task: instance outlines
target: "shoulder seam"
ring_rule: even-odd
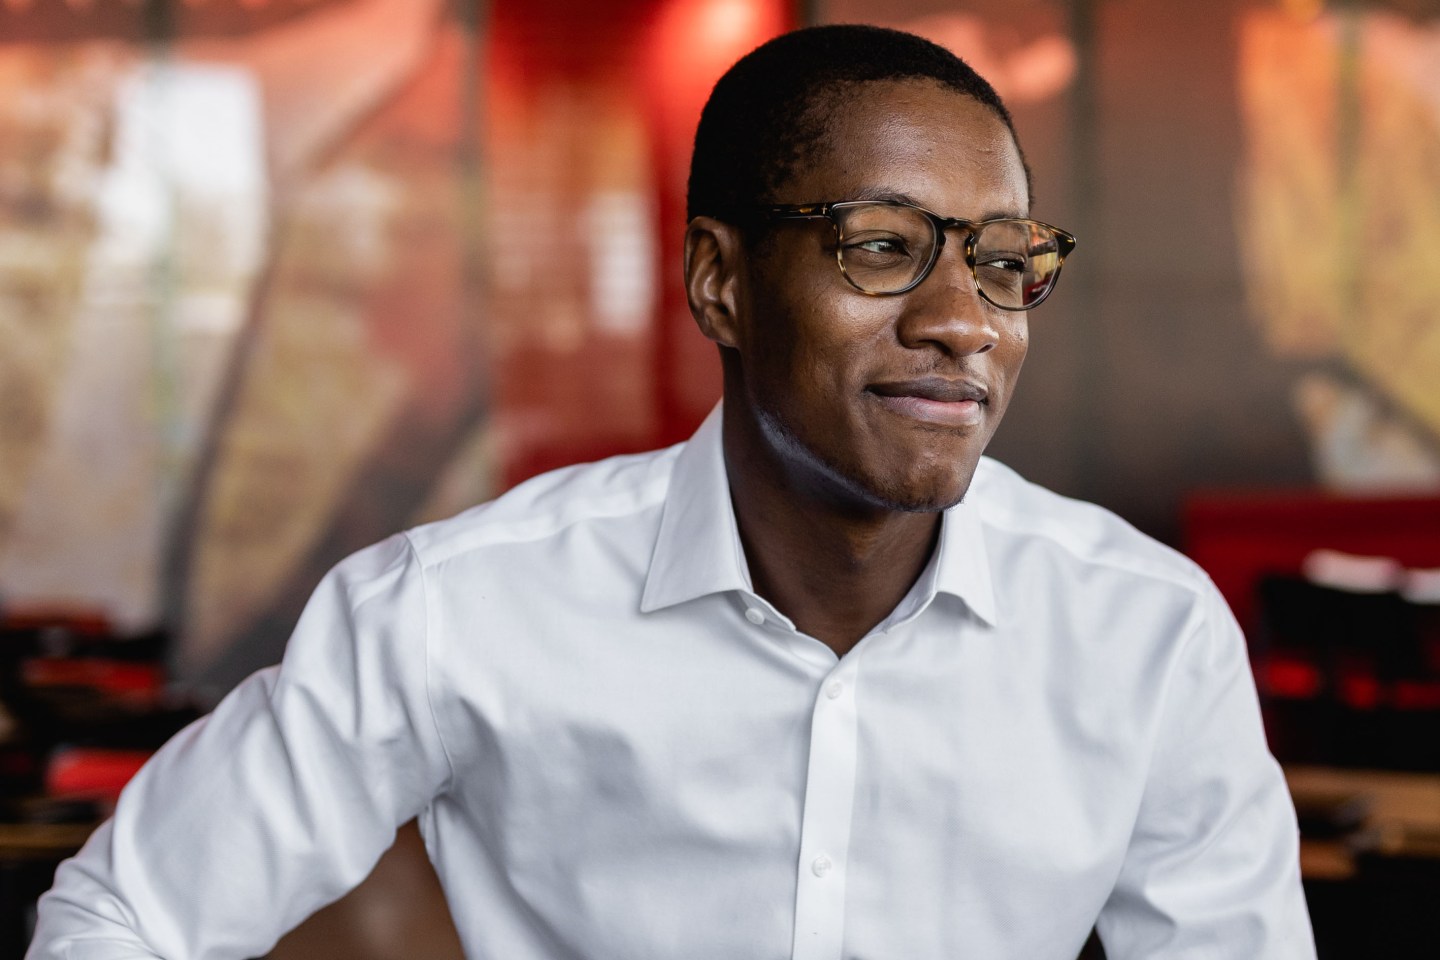
[[[421,582],[421,597],[424,610],[422,633],[423,638],[422,651],[424,659],[424,690],[427,709],[442,753],[445,758],[448,772],[446,788],[455,781],[455,767],[452,755],[444,740],[443,732],[438,721],[432,691],[432,671],[433,659],[431,655],[430,644],[431,635],[430,620],[431,609],[429,587],[424,565],[412,539],[407,532],[404,536],[410,554],[415,560]]]
[[[464,552],[487,546],[530,543],[556,535],[577,524],[588,521],[613,519],[654,507],[657,500],[663,503],[664,490],[668,485],[668,476],[646,480],[636,492],[607,496],[590,502],[590,509],[583,511],[568,511],[559,516],[553,514],[538,516],[523,517],[516,521],[499,520],[478,522],[475,530],[466,532],[461,538],[463,543],[434,550],[427,556],[406,532],[422,569],[436,565]],[[658,496],[652,488],[657,486],[661,488]],[[505,535],[497,535],[496,530],[506,531]]]
[[[1047,531],[1033,526],[1003,522],[1012,518],[1012,511],[987,505],[979,511],[981,522],[1012,534],[1034,536],[1054,544],[1072,557],[1116,570],[1171,583],[1203,595],[1205,576],[1193,561],[1176,551],[1175,556],[1179,560],[1173,572],[1158,564],[1131,564],[1114,558],[1083,554],[1071,543]],[[1073,501],[1091,509],[1104,510],[1098,506],[1080,501]],[[1156,546],[1167,551],[1173,549],[1157,542]],[[1135,530],[1137,536],[1145,536]]]

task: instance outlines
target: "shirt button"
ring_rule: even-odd
[[[826,855],[821,855],[812,862],[812,872],[818,878],[823,878],[831,872],[834,866],[832,861]]]
[[[833,679],[825,686],[825,695],[830,699],[834,700],[841,696],[844,690],[844,685],[842,681],[838,679]]]
[[[754,607],[746,608],[745,615],[746,619],[751,623],[755,625],[760,625],[764,623],[766,618],[764,613],[761,609]]]

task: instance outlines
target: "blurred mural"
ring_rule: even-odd
[[[1079,57],[1068,27],[1069,5],[1065,0],[983,0],[906,0],[882,5],[866,0],[832,0],[824,5],[826,20],[839,23],[868,22],[916,33],[952,50],[991,82],[1012,109],[1059,98],[1076,79]]]
[[[1440,488],[1440,21],[1415,21],[1392,11],[1351,5],[1333,13],[1293,3],[1290,10],[1254,11],[1240,22],[1240,91],[1246,138],[1238,219],[1248,291],[1267,343],[1277,354],[1305,361],[1308,368],[1295,385],[1294,398],[1309,433],[1318,479],[1336,489]]]
[[[15,609],[96,609],[125,633],[163,624],[176,635],[172,663],[181,678],[221,689],[274,658],[316,579],[343,555],[398,529],[460,510],[541,469],[683,438],[718,395],[711,350],[695,345],[657,277],[673,280],[677,227],[692,130],[705,90],[736,56],[792,23],[789,5],[761,0],[484,3],[473,0],[142,0],[79,4],[62,0],[0,0],[0,601]],[[700,45],[708,54],[678,58],[673,51]]]
[[[461,376],[478,361],[458,322],[465,291],[458,267],[468,225],[456,214],[475,163],[460,120],[466,39],[460,21],[432,0],[216,3],[175,5],[164,18],[153,4],[7,4],[2,38],[34,34],[35,42],[0,44],[0,184],[5,222],[0,243],[5,417],[0,425],[0,588],[8,601],[96,606],[123,628],[184,624],[183,668],[203,663],[280,589],[345,503],[348,486],[368,460],[388,456],[387,435],[426,403],[425,428],[443,431],[475,418],[477,379]],[[451,359],[437,366],[416,347]],[[401,490],[393,509],[414,508]]]
[[[347,553],[408,525],[461,510],[544,468],[682,440],[719,395],[714,349],[693,330],[679,281],[684,185],[695,118],[713,80],[740,54],[799,20],[880,22],[929,35],[973,62],[1009,98],[1038,184],[1036,212],[1081,236],[1060,293],[1032,317],[1032,356],[994,452],[1040,483],[1109,505],[1151,532],[1173,538],[1180,500],[1196,486],[1440,487],[1440,86],[1440,12],[1421,0],[1330,6],[1308,0],[1224,0],[1202,5],[1159,0],[606,0],[0,0],[0,605],[98,609],[126,631],[167,625],[180,678],[220,689],[278,656],[300,606],[324,570]]]

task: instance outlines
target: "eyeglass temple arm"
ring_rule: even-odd
[[[824,218],[829,216],[831,204],[827,203],[812,203],[814,204],[782,205],[766,208],[763,212],[767,219],[773,220],[782,219],[801,219]]]

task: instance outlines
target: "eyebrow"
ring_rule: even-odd
[[[926,209],[931,209],[910,194],[879,187],[863,187],[845,199],[861,201],[885,201],[905,203]],[[975,222],[982,222],[995,219],[1020,219],[1028,217],[1028,213],[1021,211],[1001,211],[988,211]]]

